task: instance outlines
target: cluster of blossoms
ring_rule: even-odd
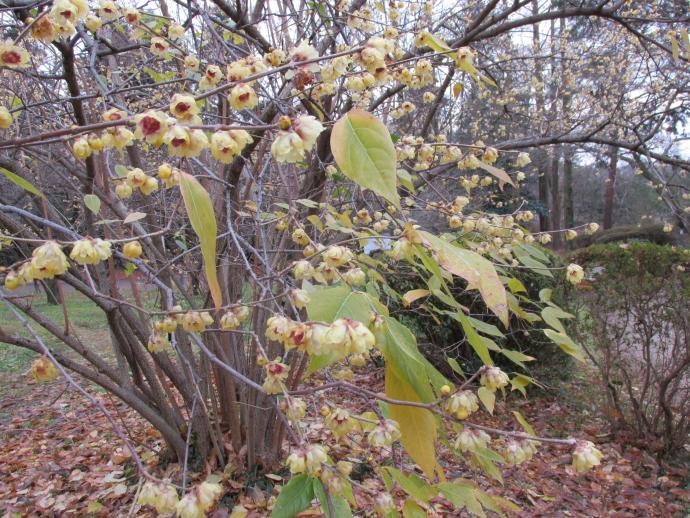
[[[312,279],[323,284],[327,284],[339,279],[351,286],[362,286],[366,281],[366,274],[361,268],[349,265],[355,257],[349,248],[337,245],[326,248],[319,245],[315,247],[311,245],[308,237],[302,228],[298,228],[292,234],[293,241],[301,245],[306,245],[303,252],[308,258],[319,253],[324,260],[315,267],[307,260],[296,261],[293,266],[293,274],[296,281]],[[338,270],[344,267],[348,267],[344,272]]]
[[[498,367],[487,367],[482,373],[480,379],[480,384],[485,387],[494,392],[499,389],[502,389],[508,385],[509,379],[507,375]]]
[[[487,447],[491,439],[489,435],[482,430],[469,429],[465,429],[458,434],[455,443],[455,448],[463,452],[476,452]]]
[[[213,507],[222,494],[222,486],[214,482],[205,481],[195,487],[180,500],[174,485],[151,482],[145,482],[138,496],[137,503],[141,505],[148,505],[154,508],[161,515],[175,512],[178,518],[203,518]]]
[[[335,320],[331,325],[316,323],[305,323],[294,321],[281,315],[273,315],[267,322],[266,337],[270,340],[278,341],[284,346],[285,350],[296,349],[314,355],[320,355],[327,354],[342,358],[352,355],[365,354],[375,346],[375,337],[366,325],[358,321],[347,318]]]
[[[10,290],[14,290],[23,285],[34,280],[51,279],[66,272],[69,267],[69,263],[61,245],[53,241],[47,241],[32,251],[32,257],[30,261],[22,263],[17,269],[6,272],[4,286]],[[112,254],[112,242],[96,238],[86,238],[74,242],[69,257],[76,263],[80,265],[95,265],[110,258]],[[142,254],[141,246],[138,241],[129,241],[122,247],[122,254],[128,258],[136,258]]]
[[[478,410],[478,398],[472,391],[464,390],[451,395],[445,403],[445,409],[449,414],[453,415],[459,419],[466,419],[469,415]]]

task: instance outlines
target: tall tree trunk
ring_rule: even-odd
[[[564,193],[563,199],[564,213],[564,222],[565,228],[569,228],[573,227],[575,223],[574,212],[573,187],[573,164],[574,148],[571,146],[565,146],[564,153],[563,167]]]
[[[541,206],[539,213],[539,222],[540,232],[551,230],[550,206],[549,193],[548,156],[544,154],[539,157],[535,164],[539,170],[538,183],[538,189],[539,199]],[[534,75],[537,81],[535,88],[535,97],[536,111],[534,119],[536,125],[542,125],[544,121],[544,105],[545,101],[544,97],[543,74],[540,66],[535,65]],[[534,57],[541,55],[541,45],[539,29],[539,24],[537,23],[532,26],[532,35],[533,39],[532,44]],[[532,0],[532,15],[539,15],[539,4],[538,0]]]
[[[618,157],[618,147],[614,146],[610,146],[609,151],[609,158],[608,177],[606,183],[604,206],[603,228],[608,229],[612,227],[613,223],[614,196],[615,192],[615,185]]]

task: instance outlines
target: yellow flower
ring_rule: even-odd
[[[212,507],[215,502],[221,495],[223,491],[221,485],[217,483],[212,483],[205,480],[197,489],[197,495],[200,506],[203,511],[207,511]]]
[[[32,363],[31,370],[32,375],[36,381],[52,381],[58,377],[58,371],[51,359],[45,355],[33,361]]]
[[[119,9],[113,1],[108,0],[101,2],[99,8],[99,16],[105,20],[109,21],[112,20],[117,19],[120,15]]]
[[[147,176],[145,182],[138,187],[143,195],[149,195],[158,190],[159,186],[157,179],[153,177]]]
[[[192,130],[183,126],[175,125],[166,133],[164,141],[168,146],[168,153],[170,156],[189,157],[198,156],[203,149],[209,146],[208,140],[204,132],[198,129]]]
[[[459,419],[465,419],[473,412],[478,411],[478,398],[474,393],[468,390],[464,390],[452,395],[446,402],[445,408],[448,413],[454,415]]]
[[[195,491],[193,491],[177,502],[175,509],[177,518],[204,518],[205,514],[201,508]]]
[[[6,107],[0,105],[0,128],[6,129],[10,127],[14,120],[12,115]]]
[[[177,23],[174,22],[169,25],[167,33],[168,37],[172,40],[176,40],[181,38],[184,34],[185,30],[184,27]]]
[[[292,240],[297,244],[303,246],[309,244],[309,239],[305,231],[301,228],[296,228],[293,232],[291,236]]]
[[[288,378],[290,367],[277,359],[267,362],[264,368],[265,372],[265,379],[262,387],[267,394],[274,394],[282,392],[282,383]]]
[[[33,38],[39,41],[48,42],[54,41],[58,36],[58,30],[51,16],[44,16],[34,21],[31,26],[30,33]],[[32,23],[31,21],[27,20],[27,23]]]
[[[318,51],[305,40],[302,40],[297,47],[292,48],[288,55],[289,61],[294,62],[300,62],[316,58],[319,56]],[[319,71],[319,64],[315,62],[310,64],[302,65],[299,68],[305,71],[314,73]],[[295,76],[295,71],[291,69],[286,74],[286,79],[290,79]]]
[[[90,13],[85,19],[84,24],[88,30],[95,33],[102,27],[102,22],[100,18]]]
[[[72,147],[74,153],[77,158],[83,160],[91,155],[92,151],[87,139],[85,137],[81,137],[76,139]]]
[[[143,252],[141,244],[137,240],[131,241],[126,243],[123,247],[122,252],[125,257],[130,259],[134,259],[140,257]]]
[[[11,40],[7,40],[4,42],[0,43],[0,65],[10,68],[24,68],[29,66],[29,53],[24,49],[16,45]]]
[[[107,129],[102,138],[103,146],[109,148],[114,148],[122,150],[127,146],[131,145],[134,139],[134,134],[129,129],[122,127],[116,127]]]
[[[135,8],[130,8],[125,11],[124,17],[128,24],[134,25],[137,24],[140,20],[140,15],[139,11]]]
[[[229,98],[229,101],[233,109],[239,110],[246,109],[253,109],[258,103],[258,98],[253,88],[245,83],[240,83],[232,88]]]
[[[296,308],[301,309],[305,307],[310,301],[310,298],[306,291],[302,289],[292,289],[290,292],[290,299],[292,303]]]
[[[199,112],[199,108],[193,96],[186,94],[175,94],[172,98],[169,107],[170,111],[178,120],[187,121],[195,120],[195,119]]]
[[[155,353],[163,352],[169,348],[170,343],[166,334],[162,333],[155,332],[150,336],[147,344],[147,348],[150,352]]]
[[[572,466],[576,473],[582,473],[588,471],[594,466],[600,465],[603,454],[597,449],[595,447],[593,443],[589,441],[580,441],[577,445],[573,453]]]
[[[30,274],[33,279],[50,279],[57,275],[64,274],[67,270],[69,265],[67,259],[60,246],[55,241],[48,241],[34,250],[32,254],[32,259],[30,265]]]
[[[97,152],[102,150],[104,146],[104,142],[98,134],[90,134],[86,137],[91,150]]]
[[[382,447],[389,447],[396,441],[400,439],[401,435],[397,421],[387,419],[369,432],[367,439],[369,444],[373,447],[381,448]]]
[[[197,71],[199,68],[200,64],[199,59],[194,56],[190,55],[186,55],[184,59],[184,63],[185,67],[193,71]]]
[[[294,474],[303,473],[306,469],[306,461],[305,454],[303,450],[297,450],[289,455],[286,461],[291,473]]]
[[[302,140],[304,150],[309,151],[314,145],[319,135],[324,130],[324,126],[315,117],[302,115],[295,120],[292,125],[292,128]]]
[[[109,258],[112,254],[111,247],[111,242],[98,239],[83,239],[74,243],[72,250],[69,257],[80,265],[92,264],[96,264]]]
[[[508,376],[498,367],[488,367],[482,374],[480,380],[480,384],[495,392],[498,389],[507,386],[509,382]]]
[[[275,49],[264,55],[264,61],[274,67],[278,67],[284,63],[286,58],[286,53],[281,49]]]
[[[232,137],[230,131],[218,131],[211,136],[211,152],[213,157],[223,163],[230,163],[232,160],[241,150],[239,143]]]
[[[328,461],[327,451],[322,445],[311,444],[305,450],[305,463],[307,472],[313,475],[318,475],[322,469],[322,465]]]
[[[569,282],[575,285],[579,284],[583,280],[584,276],[584,271],[582,267],[576,264],[572,263],[567,266],[566,275]]]
[[[222,72],[220,68],[216,65],[209,65],[206,69],[205,73],[199,83],[199,90],[201,91],[209,89],[218,84],[222,78]]]
[[[578,235],[577,231],[571,229],[567,229],[569,230],[566,230],[565,235],[566,240],[571,241],[569,240],[574,240]]]
[[[297,134],[291,131],[279,131],[277,136],[272,144],[271,149],[272,154],[276,160],[280,162],[293,163],[300,162],[303,158],[305,153],[302,140]]]
[[[245,60],[237,60],[227,65],[226,74],[227,80],[233,82],[242,81],[251,74],[251,69],[248,65]]]
[[[346,247],[334,245],[327,248],[323,255],[324,260],[329,266],[338,267],[345,265],[353,259],[353,255],[351,251]]]
[[[152,110],[146,112],[135,116],[136,129],[134,134],[137,139],[144,139],[146,142],[155,146],[160,146],[163,142],[164,136],[168,129],[167,117],[163,112]]]
[[[11,270],[6,273],[4,284],[5,288],[11,291],[13,291],[26,282],[17,272]]]
[[[115,192],[117,196],[121,199],[127,199],[131,197],[133,193],[132,185],[125,181],[121,181],[116,184],[115,188]]]
[[[151,53],[157,56],[165,59],[169,57],[169,53],[170,47],[168,41],[161,37],[156,36],[151,38],[151,42],[150,49]]]
[[[207,312],[189,311],[183,315],[181,323],[183,328],[186,332],[192,332],[199,333],[204,331],[207,325],[213,324],[213,319]]]

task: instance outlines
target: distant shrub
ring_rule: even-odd
[[[582,299],[591,318],[591,344],[583,344],[598,369],[605,392],[605,411],[615,431],[631,435],[643,446],[662,455],[669,453],[687,443],[690,430],[690,276],[690,254],[688,250],[648,243],[636,243],[628,245],[595,245],[575,252],[574,261],[586,266],[590,276]]]

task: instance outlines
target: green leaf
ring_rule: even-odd
[[[454,483],[443,483],[438,486],[440,491],[457,509],[461,509],[465,507],[472,513],[485,518],[485,514],[481,505],[477,498],[475,489],[471,487]]]
[[[527,290],[522,282],[518,279],[514,277],[509,280],[507,285],[511,292],[515,294],[516,293],[522,292],[527,293]]]
[[[492,263],[473,251],[461,248],[425,231],[420,231],[419,234],[426,245],[438,253],[440,266],[451,273],[465,279],[471,287],[478,289],[486,305],[496,314],[506,327],[508,327],[508,308],[506,291]]]
[[[93,214],[97,214],[100,210],[101,204],[101,200],[96,195],[92,194],[86,194],[83,199],[85,205]]]
[[[217,224],[210,195],[194,176],[187,173],[180,173],[180,187],[191,226],[199,238],[204,264],[204,268],[209,289],[216,308],[221,308],[222,304],[222,295],[217,275],[216,258]]]
[[[571,338],[564,333],[560,333],[550,329],[544,329],[543,331],[545,335],[555,343],[565,352],[580,361],[585,363],[585,357],[580,346],[575,343]]]
[[[438,491],[432,486],[429,483],[412,473],[408,475],[393,467],[388,466],[384,468],[405,492],[409,495],[423,502],[427,503],[437,495]]]
[[[478,389],[477,394],[479,398],[489,413],[493,414],[495,402],[495,393],[489,389],[483,386]]]
[[[313,488],[314,492],[318,498],[323,512],[326,517],[335,518],[352,518],[352,513],[350,507],[346,499],[341,496],[328,495],[325,490],[321,481],[317,479],[313,479]],[[329,511],[328,499],[330,497],[332,509],[332,515]]]
[[[521,367],[525,368],[524,362],[533,361],[535,360],[535,358],[524,354],[518,351],[507,349],[501,349],[501,353],[513,362]]]
[[[114,170],[117,175],[121,177],[126,177],[128,173],[128,169],[125,165],[117,164],[119,165],[115,165]]]
[[[347,177],[362,187],[374,191],[396,206],[401,206],[397,190],[396,151],[386,126],[373,115],[361,109],[354,109],[337,121],[332,130],[330,142],[333,155],[338,166]]]
[[[548,306],[541,311],[541,316],[544,321],[551,327],[560,333],[566,333],[565,329],[559,319],[562,318],[574,318],[573,315],[553,306]]]
[[[526,432],[532,436],[536,436],[535,430],[533,428],[529,423],[519,411],[512,411],[512,412],[516,419]]]
[[[405,502],[403,506],[402,513],[405,518],[427,518],[427,513],[412,499],[408,498]]]
[[[459,375],[463,377],[464,377],[464,373],[458,362],[454,358],[450,357],[447,360],[447,361],[453,371]]]
[[[313,480],[307,474],[302,474],[297,476],[292,477],[288,483],[282,489],[275,503],[270,516],[272,518],[291,518],[309,507],[314,496],[314,487]]]
[[[45,195],[29,181],[14,173],[0,166],[0,172],[9,180],[16,185],[30,193],[38,196],[45,199]]]
[[[533,378],[520,374],[515,376],[509,381],[511,382],[512,390],[517,390],[521,392],[523,396],[526,396],[526,387],[530,384],[535,382]]]
[[[481,335],[479,335],[472,325],[469,319],[461,310],[453,314],[454,318],[460,322],[462,326],[468,341],[484,364],[487,365],[494,365],[490,355],[488,346]]]

